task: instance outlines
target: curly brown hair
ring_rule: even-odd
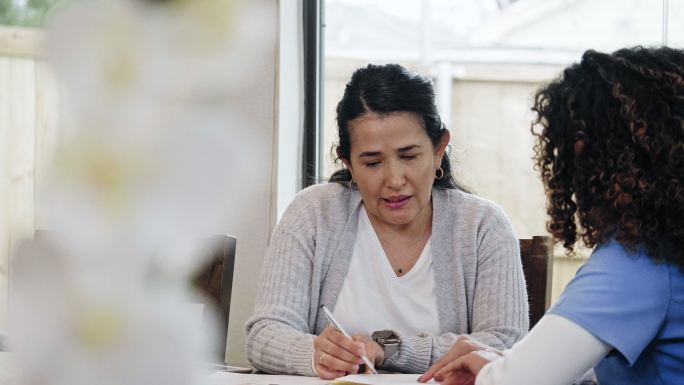
[[[684,51],[665,47],[653,48],[635,47],[608,54],[589,50],[584,53],[580,62],[565,69],[561,76],[536,92],[533,110],[538,115],[531,127],[535,138],[535,165],[545,186],[547,196],[548,230],[571,252],[579,237],[589,248],[613,238],[631,249],[643,246],[654,260],[672,263],[684,269]]]

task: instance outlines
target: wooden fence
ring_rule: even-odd
[[[21,240],[27,237],[32,237],[36,224],[34,205],[35,192],[38,187],[48,159],[56,142],[60,108],[57,85],[52,72],[44,62],[43,58],[44,32],[36,29],[9,27],[0,27],[0,330],[5,330],[8,286],[9,258],[12,251]]]

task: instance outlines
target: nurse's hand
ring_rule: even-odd
[[[482,368],[491,362],[500,358],[500,354],[491,350],[477,350],[464,355],[443,367],[435,373],[434,378],[442,385],[471,385],[475,383],[476,377]]]
[[[476,341],[467,336],[460,336],[455,343],[446,354],[428,369],[418,380],[420,382],[426,382],[433,378],[438,381],[444,384],[465,384],[474,383],[474,379],[481,368],[492,360],[501,356],[500,352],[482,343]]]
[[[364,343],[350,340],[335,328],[331,327],[327,327],[323,331],[314,341],[314,370],[321,379],[330,380],[349,374],[356,374],[359,369],[359,363],[362,362],[361,358],[366,352],[366,347]]]

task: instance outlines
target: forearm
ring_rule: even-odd
[[[498,349],[510,348],[515,343],[523,338],[529,329],[529,313],[526,286],[520,257],[518,240],[514,235],[504,217],[490,224],[483,234],[478,250],[478,265],[472,304],[471,332],[470,336],[478,341]]]
[[[435,360],[446,352],[455,341],[458,336],[456,334],[448,333],[438,337],[427,335],[421,335],[410,337],[402,337],[398,352],[393,356],[384,362],[382,368],[389,370],[407,373],[423,373],[430,365]]]
[[[246,325],[247,340],[246,347],[247,358],[254,367],[265,372],[283,374],[314,375],[310,364],[314,337],[309,317],[309,299],[311,288],[307,283],[312,271],[311,250],[300,235],[279,227],[274,233],[266,256],[254,311]]]
[[[266,319],[255,322],[249,329],[246,346],[247,357],[251,365],[257,369],[268,373],[291,374],[309,376],[315,376],[311,363],[313,348],[314,335],[301,332],[288,326],[282,322]]]
[[[517,331],[512,333],[496,332],[488,332],[482,331],[480,332],[475,332],[468,335],[471,338],[486,345],[499,350],[503,350],[509,348],[512,344],[506,342],[512,340],[511,335],[523,335]]]
[[[503,357],[485,366],[477,376],[476,385],[526,385],[532,383],[536,385],[566,385],[571,383],[596,364],[611,351],[611,347],[600,340],[576,324],[562,317],[554,315],[546,315],[525,338],[508,351],[504,351]]]
[[[433,364],[438,360],[451,348],[458,338],[458,334],[450,333],[446,333],[438,337],[430,335],[421,335],[403,338],[397,353],[383,364],[382,368],[384,369],[409,373],[423,373]],[[497,349],[506,349],[504,341],[500,336],[506,334],[499,331],[495,332],[482,331],[470,334],[469,336],[477,341]]]

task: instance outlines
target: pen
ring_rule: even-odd
[[[332,314],[325,305],[321,305],[321,309],[322,309],[326,317],[331,324],[346,337],[351,340],[353,340],[351,336],[347,333],[335,319]],[[374,365],[370,362],[369,358],[364,354],[361,358],[373,374],[378,374],[376,370],[374,369]]]

